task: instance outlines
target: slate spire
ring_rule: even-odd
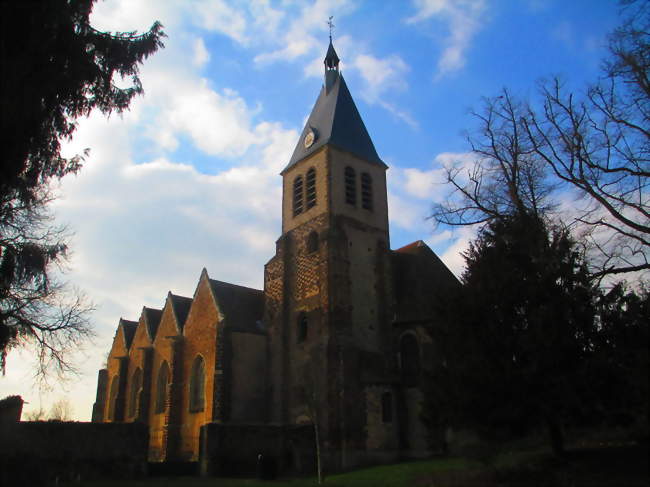
[[[283,171],[284,172],[323,146],[328,144],[351,153],[366,161],[383,167],[387,167],[379,157],[354,102],[343,77],[339,70],[339,58],[330,40],[328,48],[324,61],[325,71],[325,83],[313,108],[289,163]]]
[[[334,48],[330,36],[329,46],[324,60],[325,70],[325,89],[328,94],[336,82],[340,74],[339,71],[339,58]]]

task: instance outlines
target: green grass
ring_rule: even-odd
[[[560,461],[544,450],[522,450],[496,455],[488,464],[461,458],[441,458],[368,468],[327,476],[324,483],[324,487],[477,487],[544,486],[568,487],[599,486],[625,487],[650,485],[648,474],[648,448],[630,445],[578,449],[569,452],[565,460]],[[316,478],[296,478],[273,481],[261,481],[253,479],[176,477],[172,478],[152,478],[136,481],[118,480],[62,484],[62,487],[207,487],[312,487],[317,485]]]
[[[476,462],[455,458],[443,458],[368,468],[340,474],[326,476],[324,485],[330,487],[391,487],[410,486],[415,484],[419,478],[428,476],[433,472],[460,471],[473,470],[479,466]],[[206,487],[210,486],[221,487],[312,487],[318,485],[316,478],[295,478],[272,481],[262,481],[254,479],[247,479],[179,477],[171,478],[153,478],[135,481],[131,480],[119,480],[73,483],[62,484],[62,487],[165,487]]]

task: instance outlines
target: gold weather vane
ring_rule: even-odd
[[[332,40],[332,31],[335,26],[332,21],[333,17],[334,16],[329,16],[327,23],[329,27],[329,35],[330,43]]]

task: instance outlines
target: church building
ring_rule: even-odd
[[[144,307],[137,322],[120,319],[105,370],[100,369],[93,422],[143,422],[149,427],[149,456],[151,461],[199,461],[204,472],[217,473],[251,470],[259,453],[271,457],[282,471],[313,472],[316,441],[327,471],[428,456],[442,445],[424,426],[420,417],[423,377],[439,355],[426,330],[440,322],[435,306],[458,281],[437,256],[421,240],[396,250],[390,249],[386,179],[387,166],[378,155],[339,69],[339,59],[330,40],[324,63],[324,84],[288,164],[283,171],[282,232],[276,243],[275,255],[265,265],[263,291],[212,279],[204,268],[192,298],[168,294],[161,310]]]

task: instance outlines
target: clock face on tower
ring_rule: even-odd
[[[305,135],[304,140],[304,148],[308,148],[312,146],[316,138],[315,132],[311,128],[308,133]]]

